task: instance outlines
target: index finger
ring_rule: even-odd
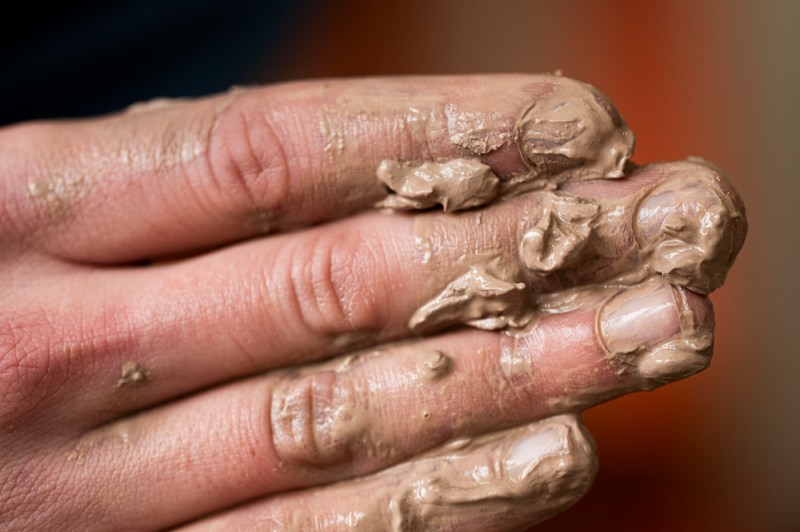
[[[309,81],[234,92],[200,100],[143,104],[116,116],[86,121],[29,124],[2,131],[0,158],[14,161],[5,188],[12,194],[19,226],[41,249],[67,259],[94,262],[122,262],[216,246],[262,234],[317,223],[370,207],[396,189],[394,207],[408,202],[408,172],[421,171],[423,182],[448,172],[468,181],[477,172],[501,189],[503,183],[535,180],[557,174],[596,177],[619,177],[633,149],[633,136],[608,100],[590,86],[561,77],[536,75],[486,75],[477,76]],[[435,190],[419,207],[437,203]]]

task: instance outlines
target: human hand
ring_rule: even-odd
[[[506,530],[528,526],[571,505],[589,488],[596,468],[595,450],[576,413],[599,402],[691,375],[708,365],[714,318],[706,294],[720,285],[745,236],[742,202],[717,170],[696,160],[635,168],[628,163],[633,138],[606,99],[580,84],[548,76],[479,76],[310,82],[243,90],[195,101],[150,102],[111,117],[82,121],[25,124],[0,130],[2,276],[0,386],[0,522],[13,529],[154,529],[184,525],[197,528]],[[372,210],[375,204],[412,213]],[[451,212],[423,210],[441,203]],[[446,188],[454,176],[464,187]],[[465,322],[487,330],[456,328]]]

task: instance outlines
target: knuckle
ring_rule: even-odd
[[[358,440],[358,433],[362,429],[354,418],[356,406],[352,388],[338,378],[334,371],[327,371],[280,382],[272,389],[270,412],[270,423],[273,449],[281,462],[303,466],[321,467],[345,463],[353,458],[354,451],[352,442]]]
[[[212,195],[208,199],[221,212],[230,213],[237,218],[234,222],[255,225],[263,232],[269,232],[271,221],[277,217],[277,210],[288,208],[290,197],[290,184],[288,159],[283,143],[263,111],[246,105],[244,98],[238,98],[219,114],[209,142],[208,161]]]
[[[510,392],[509,397],[513,397],[514,401],[508,405],[503,405],[507,415],[515,415],[514,410],[518,404],[534,405],[540,402],[543,391],[552,388],[554,384],[554,378],[546,364],[540,363],[540,357],[551,350],[548,339],[539,328],[535,328],[523,335],[500,335],[497,339],[497,348],[483,352],[483,367],[495,368],[497,376],[504,388]]]
[[[289,267],[291,274],[290,282],[300,320],[309,329],[321,335],[337,335],[342,333],[378,330],[384,327],[387,320],[385,308],[381,305],[380,294],[384,293],[383,274],[385,261],[378,245],[370,245],[360,231],[347,230],[329,231],[317,238],[313,245],[296,250],[306,256],[294,257]]]

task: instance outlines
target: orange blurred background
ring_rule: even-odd
[[[650,393],[635,394],[585,412],[585,420],[597,439],[602,465],[593,490],[581,503],[536,530],[800,530],[800,385],[800,359],[796,334],[798,282],[793,270],[800,261],[800,246],[794,204],[800,200],[800,181],[793,175],[800,147],[800,31],[800,1],[763,1],[520,1],[440,0],[430,2],[352,0],[322,4],[298,27],[284,50],[272,50],[282,58],[278,68],[270,68],[265,80],[358,75],[511,71],[534,72],[562,70],[565,75],[592,83],[612,98],[638,136],[637,163],[701,155],[726,170],[746,200],[751,233],[725,287],[713,295],[718,323],[715,356],[711,369],[693,378]]]

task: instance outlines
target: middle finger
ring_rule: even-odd
[[[414,216],[371,213],[305,231],[249,242],[192,260],[137,271],[113,270],[92,277],[86,297],[63,298],[82,303],[88,308],[63,310],[70,314],[84,316],[86,335],[101,334],[84,340],[94,356],[75,356],[76,348],[55,353],[48,366],[92,377],[66,378],[52,400],[58,402],[59,394],[80,392],[83,406],[72,405],[64,418],[95,426],[121,414],[152,405],[205,387],[272,368],[295,365],[422,332],[434,332],[465,321],[487,328],[526,325],[536,311],[536,295],[590,283],[617,282],[624,273],[634,282],[651,273],[650,257],[661,218],[669,218],[671,209],[658,207],[642,216],[645,195],[673,180],[700,175],[718,176],[712,168],[691,162],[646,166],[624,180],[587,185],[570,194],[543,192],[508,199],[487,209],[456,214],[428,213]],[[712,248],[712,259],[729,264],[741,242],[741,235],[726,236]],[[576,201],[566,205],[572,228],[553,213],[552,201]],[[551,232],[542,252],[532,248],[530,235],[542,235],[542,228]],[[585,202],[601,206],[580,224],[582,213],[570,209]],[[57,323],[56,313],[49,314],[47,326]],[[648,232],[636,231],[645,219]],[[670,236],[671,253],[677,238]],[[580,238],[591,240],[581,247]]]

